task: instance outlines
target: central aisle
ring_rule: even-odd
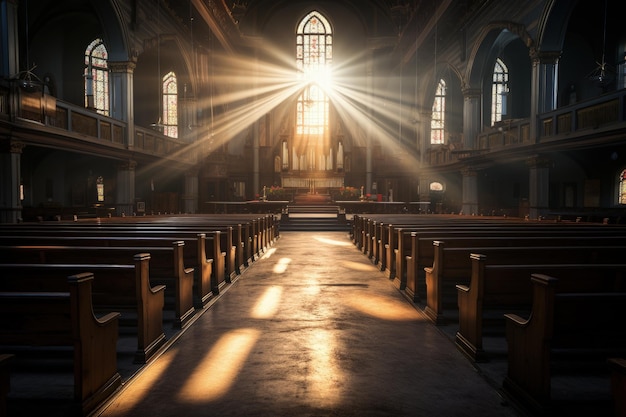
[[[515,409],[502,405],[502,399],[447,338],[401,295],[391,282],[358,251],[344,232],[282,232],[279,240],[197,319],[167,351],[132,380],[98,415],[103,417],[288,416],[439,416],[516,416]]]

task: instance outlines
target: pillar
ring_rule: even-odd
[[[558,62],[560,58],[560,52],[536,52],[531,53],[532,67],[531,92],[531,120],[536,122],[530,124],[530,135],[531,139],[538,140],[538,134],[537,115],[556,109],[557,103],[557,96],[558,81],[557,77],[558,71]]]
[[[482,123],[481,116],[481,90],[473,88],[464,88],[462,92],[464,96],[463,117],[463,149],[470,150],[477,149],[478,145],[476,139],[481,130]]]
[[[420,166],[424,166],[424,163],[430,164],[430,161],[425,161],[426,157],[427,151],[430,147],[430,136],[432,113],[432,109],[422,109],[419,113],[419,120],[417,124],[418,140],[417,146],[419,151],[420,159]]]
[[[259,127],[260,123],[258,121],[253,124],[253,187],[252,196],[254,197],[260,190],[260,146]]]
[[[129,215],[133,215],[135,211],[135,175],[136,161],[130,160],[118,165],[116,191],[117,189],[116,202],[116,213],[118,216]]]
[[[478,213],[478,196],[477,175],[476,171],[469,169],[462,170],[462,206],[461,210],[463,214],[474,215]]]
[[[133,76],[136,63],[131,60],[126,62],[108,62],[107,64],[110,70],[111,84],[111,91],[110,95],[111,99],[111,117],[117,119],[127,122],[126,139],[125,143],[128,149],[133,149],[135,136],[134,131],[134,117]]]
[[[548,214],[549,207],[549,168],[550,162],[547,158],[536,156],[527,160],[527,164],[529,167],[529,217],[532,219],[538,219]]]
[[[190,170],[185,173],[185,183],[184,185],[185,193],[183,197],[183,208],[184,212],[190,214],[194,214],[197,212],[199,205],[198,192],[199,194],[199,189],[198,170]]]
[[[370,113],[366,134],[366,138],[365,185],[365,194],[372,194],[373,176],[373,146],[374,146],[372,137],[373,133],[373,121],[372,110],[374,107],[374,90],[373,69],[374,65],[373,60],[373,50],[369,50],[366,66],[366,85],[369,103],[368,109],[368,113]]]
[[[22,210],[20,194],[21,178],[21,155],[24,144],[10,139],[1,139],[0,145],[0,223],[16,223],[22,220],[21,210]]]

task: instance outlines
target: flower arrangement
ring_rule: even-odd
[[[274,201],[285,200],[289,200],[289,193],[283,188],[279,186],[273,186],[269,187],[264,187],[264,195],[267,200]]]
[[[337,190],[334,197],[335,201],[355,201],[359,199],[360,195],[360,189],[353,187],[342,187]]]

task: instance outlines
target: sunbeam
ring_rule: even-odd
[[[196,403],[204,403],[214,401],[225,395],[233,385],[252,349],[260,336],[260,330],[247,328],[248,329],[237,329],[221,337],[197,366],[179,391],[178,396],[180,400]]]
[[[209,124],[198,129],[196,133],[199,140],[184,147],[179,152],[191,152],[200,156],[205,155],[233,140],[242,140],[252,126],[268,114],[291,102],[295,103],[297,96],[311,85],[318,86],[329,99],[355,144],[364,146],[374,140],[381,144],[392,153],[402,155],[403,168],[412,169],[419,165],[419,161],[408,152],[399,136],[399,131],[411,132],[416,126],[408,122],[398,122],[398,117],[408,106],[390,88],[382,91],[370,86],[379,84],[377,80],[369,80],[361,74],[362,57],[356,56],[340,67],[322,67],[304,72],[298,71],[293,58],[274,48],[268,47],[264,49],[266,57],[272,57],[282,64],[264,62],[261,57],[251,62],[249,57],[241,57],[233,55],[214,57],[212,70],[214,87],[213,95],[205,101],[201,101],[197,104],[203,108],[211,107],[211,119]],[[153,170],[158,167],[153,165],[147,168]]]

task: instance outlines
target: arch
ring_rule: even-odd
[[[560,51],[562,50],[571,14],[575,7],[577,2],[573,2],[568,0],[554,0],[546,2],[541,18],[539,20],[539,25],[537,33],[537,49],[544,51]]]
[[[531,55],[536,53],[536,47],[534,42],[528,33],[522,25],[511,22],[504,21],[502,22],[495,22],[485,26],[477,38],[477,41],[469,57],[465,79],[468,83],[462,88],[476,88],[481,86],[482,78],[485,73],[491,73],[492,64],[498,52],[514,39],[519,38],[528,49]]]
[[[136,58],[137,52],[130,47],[131,44],[129,31],[130,25],[124,24],[122,8],[119,3],[123,0],[113,0],[109,1],[91,0],[90,3],[96,11],[101,22],[102,37],[108,49],[109,55],[109,60],[113,62],[120,62],[132,60]]]

